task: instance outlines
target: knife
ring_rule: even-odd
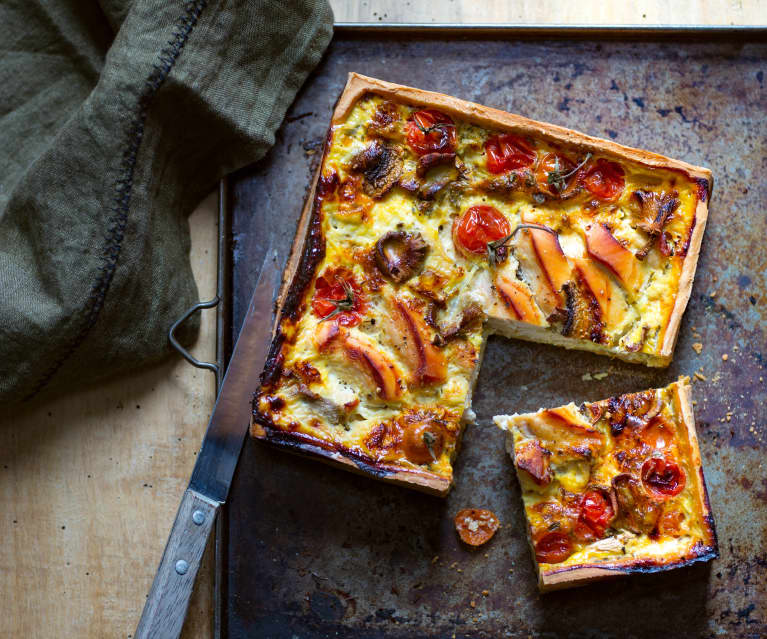
[[[251,411],[250,399],[264,364],[271,336],[273,296],[280,272],[277,266],[276,254],[269,248],[267,252],[251,301],[215,404],[189,484],[183,496],[159,566],[134,637],[138,639],[177,639],[181,632],[199,565],[218,511],[225,501],[250,421]]]

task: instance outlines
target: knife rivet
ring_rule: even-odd
[[[189,567],[188,563],[184,560],[178,560],[175,565],[175,570],[179,575],[183,575],[187,572]]]
[[[197,525],[201,525],[204,521],[205,519],[205,515],[201,510],[197,510],[193,512],[192,517],[193,522]]]

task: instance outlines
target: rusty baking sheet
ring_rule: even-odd
[[[762,637],[767,635],[767,333],[767,178],[767,43],[747,36],[705,42],[665,35],[654,40],[578,39],[504,39],[504,35],[420,37],[374,34],[337,36],[324,59],[291,108],[268,158],[232,177],[233,327],[239,326],[270,231],[285,260],[312,171],[316,166],[333,105],[350,71],[450,94],[712,168],[716,184],[697,277],[672,366],[660,371],[579,352],[497,338],[490,341],[473,402],[479,422],[468,429],[456,467],[456,486],[446,501],[369,480],[247,441],[235,478],[221,545],[221,629],[224,637],[354,637]],[[540,596],[525,536],[519,489],[499,431],[490,423],[492,415],[601,398],[666,384],[681,374],[695,376],[694,393],[700,441],[720,543],[720,560],[663,574],[628,578]],[[492,508],[504,524],[494,539],[477,553],[462,549],[452,527],[452,515],[469,506]]]

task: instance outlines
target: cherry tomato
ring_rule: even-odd
[[[609,523],[615,515],[611,501],[603,490],[594,489],[584,493],[580,506],[582,510],[578,519],[591,529],[598,537],[602,537]]]
[[[554,153],[547,153],[540,160],[535,170],[535,176],[538,188],[542,192],[558,196],[567,192],[575,182],[576,174],[568,175],[574,170],[576,166],[570,159],[563,155]],[[565,174],[569,177],[564,178]]]
[[[453,240],[457,247],[465,252],[481,255],[486,255],[488,242],[497,240],[509,235],[511,230],[508,220],[494,207],[486,205],[479,205],[468,208],[455,222],[453,228]]]
[[[487,158],[487,170],[494,174],[500,174],[511,170],[529,167],[535,162],[536,152],[524,139],[508,134],[490,137],[485,144],[485,151]]]
[[[496,516],[492,511],[483,509],[465,509],[458,512],[454,519],[454,525],[462,541],[471,546],[479,546],[485,543],[491,539],[497,530],[500,524]]]
[[[667,420],[661,416],[656,416],[641,432],[641,440],[649,446],[657,450],[661,450],[671,446],[674,440],[674,433],[673,426],[669,424]]]
[[[667,499],[680,493],[684,488],[686,481],[686,477],[684,471],[673,461],[661,458],[650,458],[642,466],[641,474],[642,482],[651,495],[660,499]]]
[[[560,532],[548,532],[536,542],[535,546],[536,560],[540,563],[547,563],[551,564],[558,563],[565,561],[574,551],[573,545],[568,536]]]
[[[360,323],[367,307],[361,289],[355,280],[353,274],[345,269],[328,269],[316,280],[314,296],[311,303],[313,312],[321,318],[332,316],[342,325],[351,327]]]
[[[425,464],[439,459],[444,449],[445,439],[443,428],[431,419],[410,424],[405,429],[403,440],[403,450],[407,459],[415,464]]]
[[[657,529],[660,534],[670,536],[679,536],[681,529],[681,525],[685,518],[684,513],[678,510],[673,509],[664,511],[657,523]]]
[[[415,112],[407,123],[407,142],[417,155],[424,155],[428,153],[450,153],[454,151],[456,134],[455,126],[451,118],[436,110],[430,109]]]
[[[623,191],[625,184],[623,168],[618,164],[601,158],[586,174],[583,180],[586,188],[593,194],[599,198],[606,201],[611,201],[617,199]]]

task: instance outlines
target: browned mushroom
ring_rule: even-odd
[[[455,153],[429,153],[424,155],[419,158],[416,173],[420,177],[424,177],[428,170],[436,166],[453,164],[456,156]]]
[[[377,139],[353,158],[351,165],[353,171],[361,172],[364,178],[363,190],[366,195],[376,199],[383,197],[397,182],[402,174],[403,158],[403,153],[400,146],[383,142]]]
[[[452,340],[465,334],[471,328],[479,324],[486,315],[478,303],[472,302],[465,307],[462,312],[459,321],[446,327],[439,329],[434,341],[435,345],[439,346],[443,346]]]
[[[374,253],[377,266],[382,273],[397,283],[401,283],[411,278],[422,265],[427,253],[428,246],[419,232],[411,234],[401,231],[390,231],[383,236],[376,242]]]
[[[618,517],[629,530],[639,533],[649,533],[654,529],[662,510],[662,505],[649,497],[642,487],[639,481],[630,475],[624,473],[613,478],[612,485],[618,506]]]
[[[648,242],[636,255],[637,259],[643,259],[647,256],[655,241],[662,233],[665,225],[669,222],[673,213],[680,204],[677,191],[655,193],[657,192],[637,190],[632,195],[639,204],[641,218],[637,226],[650,236]]]

